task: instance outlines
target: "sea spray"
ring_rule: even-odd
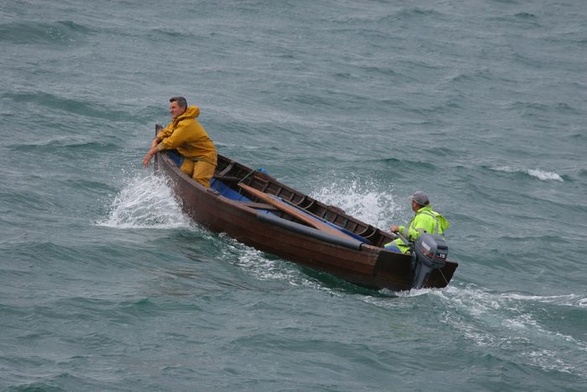
[[[153,174],[131,178],[112,202],[108,217],[97,224],[102,226],[122,228],[156,228],[160,229],[189,227],[193,224],[186,215],[182,213],[180,205],[176,199],[171,188],[166,183],[164,178]]]
[[[395,201],[393,193],[377,189],[376,184],[362,183],[355,178],[354,180],[337,182],[323,186],[312,194],[313,197],[325,203],[342,208],[348,214],[366,223],[373,225],[382,229],[386,229],[391,223],[393,219],[397,219],[407,204],[407,200],[405,206]]]

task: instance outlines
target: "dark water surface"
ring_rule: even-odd
[[[582,391],[587,389],[587,129],[587,2],[579,1],[274,1],[29,1],[4,2],[0,6],[0,113],[3,123],[0,159],[0,390],[12,391]],[[283,181],[381,228],[410,219],[407,195],[422,188],[453,225],[447,234],[451,258],[461,263],[449,288],[401,293],[367,291],[255,250],[195,226],[181,212],[165,182],[139,165],[152,137],[154,123],[168,121],[167,99],[180,94],[201,107],[200,119],[222,152],[254,167],[263,167]]]

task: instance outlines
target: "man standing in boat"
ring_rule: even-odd
[[[180,170],[198,182],[206,187],[210,187],[210,180],[214,174],[217,163],[217,152],[213,142],[204,128],[196,119],[200,113],[199,107],[194,105],[188,107],[187,100],[182,96],[170,98],[169,110],[173,120],[166,127],[161,129],[153,140],[149,150],[143,160],[144,167],[148,166],[151,159],[157,152],[164,150],[177,150],[183,159]]]
[[[410,197],[411,203],[411,207],[415,214],[407,227],[402,225],[392,225],[390,229],[392,233],[400,233],[407,241],[414,242],[417,240],[421,233],[436,234],[442,235],[447,228],[451,225],[442,215],[431,208],[428,196],[423,191],[417,191]],[[385,249],[398,253],[409,253],[410,247],[402,238],[398,238],[384,245]]]

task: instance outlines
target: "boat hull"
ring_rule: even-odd
[[[394,291],[409,290],[413,285],[413,264],[411,256],[390,252],[357,236],[339,235],[307,225],[286,213],[287,209],[264,203],[249,202],[255,198],[255,194],[248,194],[247,201],[235,200],[212,188],[205,188],[180,171],[176,164],[163,152],[156,157],[156,169],[167,177],[172,188],[182,204],[182,210],[201,226],[213,232],[224,233],[240,242],[260,250],[320,271],[326,272],[357,285],[374,289],[389,289]],[[456,268],[456,263],[448,262],[444,268],[432,272],[424,287],[446,287]],[[256,183],[269,181],[272,187],[279,183],[268,175],[251,170],[252,176],[238,176],[225,182],[237,192],[238,187],[230,182],[246,183],[250,186],[260,188]],[[217,169],[216,181],[221,181],[227,177],[221,173],[230,171],[225,161],[235,162],[223,157],[218,157],[222,162]],[[249,169],[239,164],[239,172]],[[241,189],[240,194],[247,194]],[[382,237],[379,242],[387,239]]]

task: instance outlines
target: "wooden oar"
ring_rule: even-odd
[[[272,195],[270,195],[251,187],[245,184],[239,183],[240,187],[258,198],[284,212],[285,212],[303,222],[321,231],[334,235],[346,238],[349,238],[349,236],[338,230],[324,223],[293,206],[292,206]]]

